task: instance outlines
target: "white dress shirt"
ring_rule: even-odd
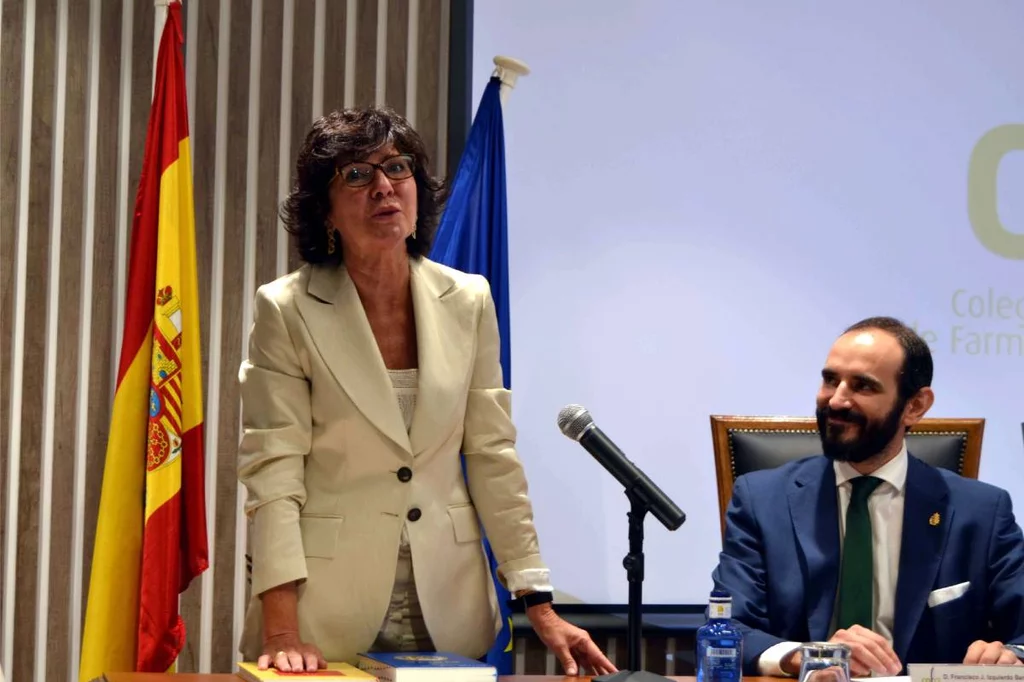
[[[905,441],[897,456],[869,475],[884,480],[868,498],[868,510],[872,526],[873,570],[873,631],[881,635],[891,644],[894,619],[895,601],[901,543],[901,537],[908,461]],[[845,537],[846,514],[852,489],[851,479],[861,475],[847,462],[834,462],[839,510],[840,547]],[[760,675],[775,676],[786,674],[780,668],[780,661],[802,643],[782,642],[767,649],[759,658]],[[830,636],[835,630],[836,612],[834,608]]]

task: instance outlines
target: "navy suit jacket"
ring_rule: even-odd
[[[960,663],[973,640],[1021,643],[1024,639],[1024,537],[1014,519],[1010,497],[1003,489],[937,469],[909,455],[893,632],[893,648],[902,663]],[[733,598],[733,617],[744,632],[744,674],[758,675],[758,658],[768,647],[781,642],[825,641],[829,637],[839,573],[840,546],[836,481],[832,462],[822,455],[743,475],[735,482],[719,566],[713,572],[714,587],[728,591]],[[931,591],[969,581],[968,591],[960,597],[930,608],[926,602]],[[938,524],[929,522],[938,513]]]

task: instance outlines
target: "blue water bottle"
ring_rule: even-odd
[[[716,590],[711,593],[708,610],[708,621],[696,631],[696,650],[697,682],[740,682],[742,678],[742,635],[731,620],[732,598],[726,591]]]

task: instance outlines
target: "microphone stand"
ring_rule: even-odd
[[[651,507],[631,489],[624,490],[631,507],[628,513],[628,534],[629,550],[622,563],[626,571],[629,586],[628,595],[627,635],[628,655],[628,670],[618,672],[593,678],[593,682],[668,682],[668,678],[642,670],[641,655],[642,627],[642,586],[644,578],[644,555],[643,551],[644,531],[644,520]]]
[[[644,531],[644,520],[649,510],[646,504],[630,490],[626,490],[626,495],[630,502],[630,510],[628,514],[628,533],[629,551],[623,560],[629,586],[628,597],[628,665],[630,670],[636,671],[641,670],[642,608],[642,591],[644,576],[644,555],[643,551]]]

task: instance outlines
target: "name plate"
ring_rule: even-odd
[[[1014,665],[973,665],[951,664],[909,664],[908,669],[910,682],[1024,682],[1024,666]]]

